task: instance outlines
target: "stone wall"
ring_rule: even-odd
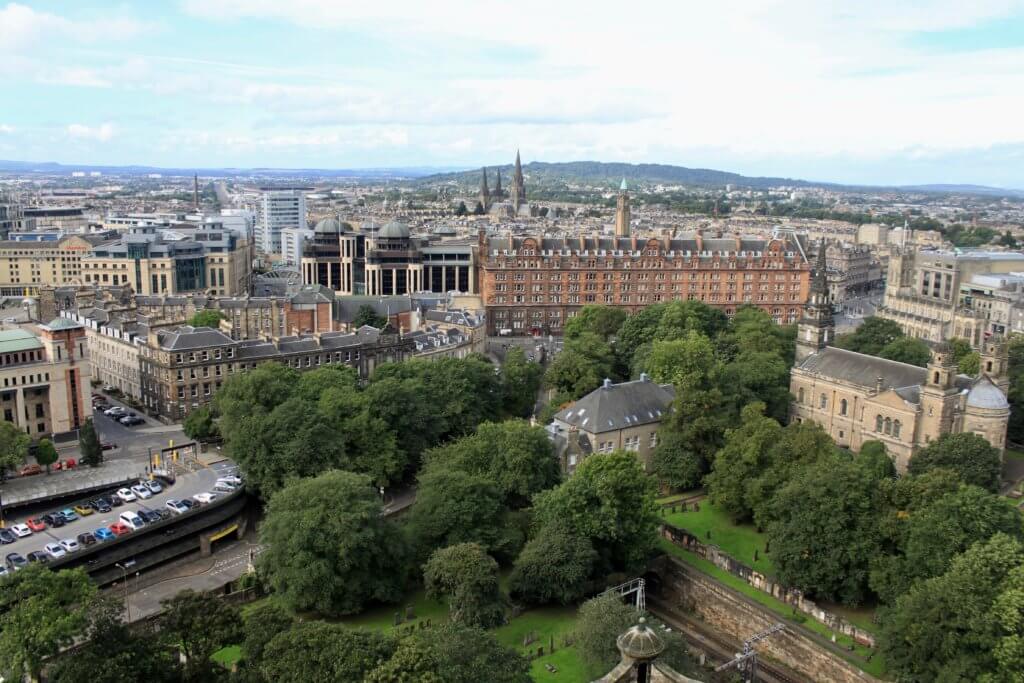
[[[661,556],[651,566],[651,582],[656,596],[670,607],[695,614],[712,628],[739,641],[772,626],[780,620],[779,616],[702,573],[669,556]],[[879,683],[877,679],[855,667],[830,649],[839,647],[791,622],[786,622],[786,629],[758,643],[757,649],[810,680],[834,683]]]
[[[663,537],[678,546],[686,549],[762,591],[806,614],[836,632],[851,637],[858,643],[867,647],[875,647],[875,636],[840,617],[821,608],[813,601],[807,598],[797,589],[787,587],[739,562],[716,546],[704,543],[685,530],[668,524],[662,524],[661,530]]]

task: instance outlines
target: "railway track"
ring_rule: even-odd
[[[732,660],[742,648],[741,644],[714,631],[703,623],[667,605],[663,601],[648,595],[647,600],[647,610],[667,625],[676,629],[693,648],[702,651],[708,659],[718,664]],[[809,679],[785,667],[765,658],[757,658],[757,680],[764,683],[810,683]]]

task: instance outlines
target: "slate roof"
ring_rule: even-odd
[[[176,329],[159,333],[160,347],[166,350],[174,351],[200,349],[218,346],[229,346],[235,343],[231,338],[218,330],[206,327],[194,327],[185,325]]]
[[[10,330],[0,331],[0,353],[5,353],[32,350],[43,348],[42,344],[36,336],[27,330],[18,328]]]
[[[967,394],[967,408],[973,407],[985,409],[1009,409],[1007,398],[1002,391],[987,378],[983,376],[975,381],[974,385]]]
[[[671,384],[660,385],[643,376],[640,380],[614,384],[607,380],[604,385],[576,401],[572,406],[557,413],[555,419],[591,433],[602,433],[647,424],[658,423],[669,411],[675,396],[675,389]]]

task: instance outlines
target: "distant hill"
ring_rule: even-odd
[[[236,168],[232,167],[216,168],[182,168],[127,165],[63,164],[55,162],[40,162],[9,160],[0,160],[0,172],[33,173],[68,175],[74,172],[97,172],[113,175],[142,175],[157,173],[167,176],[190,176],[196,173],[208,177],[264,176],[341,178],[410,179],[452,170],[458,167],[407,167],[362,169],[270,168]]]

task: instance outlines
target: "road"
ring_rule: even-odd
[[[98,412],[94,413],[93,420],[101,441],[117,444],[117,449],[105,452],[105,459],[110,460],[125,457],[137,457],[146,456],[151,448],[155,451],[168,446],[172,439],[176,445],[189,441],[179,425],[165,425],[116,399],[103,394],[107,403],[130,410],[146,421],[144,425],[129,427],[121,424],[115,419]],[[72,454],[78,452],[78,442],[72,442],[66,445],[57,445],[62,457],[77,457]]]
[[[210,491],[218,477],[228,473],[234,473],[238,470],[231,462],[225,461],[177,477],[176,483],[148,499],[122,505],[105,514],[95,513],[55,529],[48,529],[17,540],[11,544],[0,546],[0,551],[5,557],[9,553],[16,552],[24,556],[33,551],[42,550],[47,543],[58,542],[63,539],[76,538],[78,534],[93,531],[101,527],[108,527],[117,521],[121,512],[164,508],[167,500],[173,498],[188,498],[198,493]],[[7,519],[8,526],[23,522],[30,516],[37,516],[51,510],[34,510],[13,515]],[[53,509],[63,509],[73,504],[65,504]],[[87,499],[94,499],[99,494],[93,494]]]
[[[869,295],[851,298],[844,302],[843,311],[834,316],[837,333],[852,332],[868,317],[875,315],[877,308],[882,304],[883,293],[876,292]]]

